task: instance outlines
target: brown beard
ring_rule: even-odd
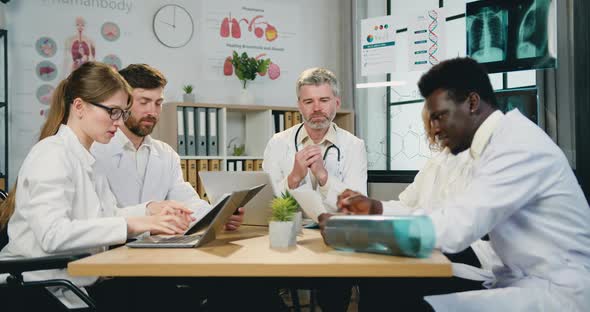
[[[138,120],[132,116],[130,116],[126,122],[125,120],[125,124],[128,129],[134,134],[141,137],[144,137],[152,133],[153,130],[158,121],[157,118],[150,116],[144,117],[139,120]],[[142,126],[141,123],[143,121],[152,121],[154,125],[150,126]]]

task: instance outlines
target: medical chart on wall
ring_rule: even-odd
[[[360,37],[361,57],[361,72],[362,76],[366,76],[376,74],[389,73],[395,71],[396,30],[393,24],[394,20],[391,16],[378,17],[361,20],[361,33]]]
[[[408,27],[409,34],[408,39],[409,67],[409,71],[424,71],[444,60],[446,56],[445,25],[445,17],[443,9],[438,8],[421,11],[415,16]]]
[[[204,59],[203,68],[204,73],[208,80],[235,80],[234,69],[231,63],[232,52],[236,51],[240,56],[244,51],[251,57],[259,59],[270,59],[271,63],[266,73],[259,73],[254,82],[262,81],[269,82],[284,80],[294,81],[299,73],[298,58],[299,52],[304,46],[297,31],[301,30],[297,3],[291,2],[276,2],[265,0],[253,0],[245,2],[239,2],[227,0],[203,1],[202,19],[204,23],[201,44]]]
[[[423,167],[427,160],[431,158],[433,153],[429,146],[428,139],[424,129],[421,114],[423,103],[412,103],[392,106],[390,110],[390,117],[392,125],[390,135],[390,154],[391,170],[417,170]]]

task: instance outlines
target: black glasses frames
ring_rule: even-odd
[[[109,113],[111,120],[115,121],[122,117],[124,122],[128,119],[130,115],[130,111],[121,109],[122,108],[114,107],[109,107],[99,103],[89,102],[87,102],[93,105],[104,109]]]

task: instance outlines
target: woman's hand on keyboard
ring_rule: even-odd
[[[158,201],[150,202],[147,206],[148,215],[175,215],[183,217],[187,220],[188,224],[196,219],[192,217],[193,211],[186,207],[182,203],[172,200],[165,200],[163,201]]]
[[[188,229],[189,223],[185,217],[172,214],[168,214],[164,215],[147,216],[133,217],[126,217],[128,236],[134,236],[145,232],[149,232],[152,234],[167,234],[171,235],[176,234],[183,234]]]

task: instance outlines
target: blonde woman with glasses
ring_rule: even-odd
[[[116,207],[116,201],[105,178],[95,174],[93,166],[96,159],[88,152],[93,142],[108,143],[125,119],[129,117],[130,87],[116,71],[103,63],[89,62],[82,65],[59,84],[54,93],[48,118],[42,128],[38,143],[34,145],[25,159],[19,172],[17,182],[0,208],[0,227],[8,226],[9,243],[0,251],[0,259],[29,258],[87,252],[96,253],[103,251],[110,245],[125,243],[127,239],[142,233],[167,234],[184,233],[192,219],[190,210],[174,202],[150,202],[120,209]],[[78,286],[87,286],[96,282],[97,278],[89,277],[72,277],[64,270],[47,270],[25,273],[24,278],[29,281],[53,279],[68,279]],[[72,304],[72,294],[55,288],[52,292],[65,303]],[[0,284],[6,278],[0,275]]]

